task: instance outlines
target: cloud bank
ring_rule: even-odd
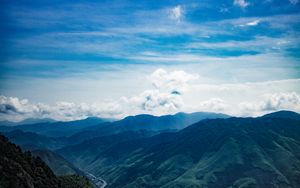
[[[22,99],[15,97],[0,96],[0,120],[19,121],[28,118],[51,118],[57,120],[67,121],[85,118],[91,116],[115,118],[122,118],[126,116],[144,113],[156,115],[170,114],[182,111],[188,112],[197,111],[205,111],[226,113],[230,115],[255,116],[274,111],[283,110],[292,110],[300,113],[300,95],[296,92],[268,92],[276,89],[278,85],[283,84],[288,88],[299,82],[299,80],[290,80],[259,83],[251,83],[222,85],[206,84],[197,84],[200,80],[200,75],[191,74],[181,70],[168,71],[164,69],[157,69],[147,77],[152,87],[138,94],[130,96],[124,96],[115,100],[97,101],[91,104],[62,101],[57,102],[53,105],[41,103],[33,103],[26,99]],[[244,91],[256,91],[261,90],[261,92],[246,93]],[[192,104],[186,101],[192,96]],[[259,88],[269,88],[269,90],[264,90]],[[242,96],[251,95],[256,97],[247,96],[243,98]],[[230,99],[239,99],[238,101],[229,100]],[[207,99],[202,101],[203,97]]]
[[[91,116],[111,117],[118,118],[130,115],[142,113],[149,113],[157,115],[172,113],[180,111],[184,104],[182,97],[182,94],[187,90],[187,86],[190,81],[197,79],[197,75],[189,74],[183,71],[172,71],[168,72],[163,69],[157,69],[148,77],[150,82],[152,83],[153,89],[146,90],[138,95],[127,97],[122,97],[118,100],[101,102],[90,104],[83,103],[77,104],[76,103],[63,101],[51,106],[46,104],[40,103],[35,104],[30,102],[26,99],[21,99],[13,97],[0,96],[0,120],[19,121],[28,118],[49,118],[66,121],[85,118]]]
[[[295,92],[292,92],[288,93],[279,93],[267,94],[264,96],[264,100],[258,102],[252,103],[247,102],[245,103],[241,103],[240,105],[243,110],[247,112],[257,113],[264,112],[269,112],[281,110],[292,110],[298,112],[300,111],[300,95]]]

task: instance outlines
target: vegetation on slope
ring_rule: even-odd
[[[148,138],[143,138],[132,140],[128,140],[121,142],[116,142],[108,147],[93,153],[93,156],[88,155],[88,158],[93,158],[93,160],[84,160],[82,153],[85,153],[87,148],[82,147],[72,152],[70,149],[65,157],[72,156],[71,159],[76,159],[76,155],[82,156],[80,165],[97,176],[101,177],[108,182],[108,187],[162,187],[166,188],[177,187],[205,187],[209,188],[238,187],[278,187],[295,188],[300,187],[300,121],[287,118],[265,117],[261,118],[233,118],[225,119],[205,120],[190,126],[187,128],[175,133],[166,133]]]
[[[3,188],[61,188],[92,188],[93,186],[86,178],[76,175],[56,177],[49,167],[40,159],[42,158],[32,156],[30,152],[23,153],[20,147],[14,144],[9,142],[8,139],[1,135],[0,136],[0,187]]]

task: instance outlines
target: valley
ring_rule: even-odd
[[[57,175],[72,174],[84,175],[98,188],[117,187],[209,187],[220,188],[225,186],[242,187],[279,187],[295,188],[299,186],[300,172],[300,127],[299,114],[293,112],[281,111],[256,118],[240,118],[225,116],[221,118],[195,118],[195,114],[191,115],[187,114],[183,117],[176,114],[167,118],[170,123],[167,127],[165,117],[138,116],[127,118],[113,122],[84,127],[68,137],[52,137],[48,135],[42,135],[37,132],[25,132],[16,125],[16,130],[11,130],[3,133],[12,141],[19,145],[25,150],[30,150],[35,156],[39,156]],[[76,141],[80,134],[85,137]]]

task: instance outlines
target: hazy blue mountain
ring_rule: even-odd
[[[133,116],[129,116],[121,120],[110,123],[104,123],[96,126],[92,126],[85,129],[71,136],[70,139],[75,141],[84,140],[89,138],[110,135],[122,132],[129,131],[134,131],[143,130],[159,132],[172,131],[179,130],[184,128],[188,126],[201,120],[208,119],[225,118],[229,118],[229,116],[224,114],[203,112],[197,112],[193,113],[178,113],[174,115],[155,116],[151,115],[144,114]]]
[[[193,113],[178,113],[174,115],[157,116],[147,115],[139,115],[126,117],[126,118],[120,121],[114,123],[115,126],[122,127],[123,130],[140,130],[142,129],[156,131],[172,129],[176,129],[178,130],[187,127],[187,126],[204,119],[209,119],[226,118],[230,117],[228,115],[215,113],[201,112],[197,112]]]
[[[68,149],[60,153],[75,164],[105,179],[109,187],[211,187],[215,188],[232,187],[284,187],[295,188],[300,187],[300,121],[288,118],[265,117],[256,118],[236,118],[204,120],[190,126],[180,131],[171,133],[163,133],[155,136],[121,141],[117,137],[109,141],[110,145],[104,147],[100,143],[91,141],[87,144],[72,149]]]
[[[44,149],[48,149],[52,150],[60,148],[66,146],[69,142],[67,138],[63,137],[58,138],[50,137],[45,136],[30,132],[25,132],[18,130],[13,130],[15,131],[7,132],[3,133],[10,141],[17,144],[22,147],[23,150],[29,150]]]
[[[92,126],[108,121],[112,121],[109,119],[105,119],[93,117],[92,117],[81,120],[80,120],[65,122],[44,123],[31,124],[27,124],[15,126],[0,126],[0,130],[1,132],[5,132],[15,130],[20,130],[28,132],[32,132],[37,133],[43,135],[54,137],[69,136],[80,131],[81,130],[90,126]]]
[[[31,151],[32,155],[39,157],[48,165],[55,174],[56,175],[69,175],[74,174],[83,175],[83,172],[82,172],[72,164],[63,158],[63,157],[56,153],[52,151],[48,150],[35,150]]]
[[[30,119],[26,119],[22,121],[18,122],[4,121],[0,121],[0,126],[13,126],[22,125],[29,124],[44,123],[51,123],[56,122],[55,120],[48,118],[40,119],[32,118],[28,118]]]

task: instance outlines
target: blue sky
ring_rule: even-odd
[[[17,120],[30,117],[49,117],[59,119],[76,119],[91,115],[119,117],[140,113],[149,113],[158,115],[180,111],[215,111],[238,115],[255,115],[281,109],[300,110],[299,88],[300,70],[299,64],[300,54],[300,2],[296,0],[226,0],[214,1],[210,0],[198,1],[123,1],[119,0],[99,1],[68,1],[64,0],[44,1],[5,1],[1,2],[0,39],[1,43],[0,56],[0,71],[1,119]],[[65,114],[69,107],[76,109],[73,114]],[[160,80],[152,80],[157,74]],[[52,111],[61,111],[58,114]]]

